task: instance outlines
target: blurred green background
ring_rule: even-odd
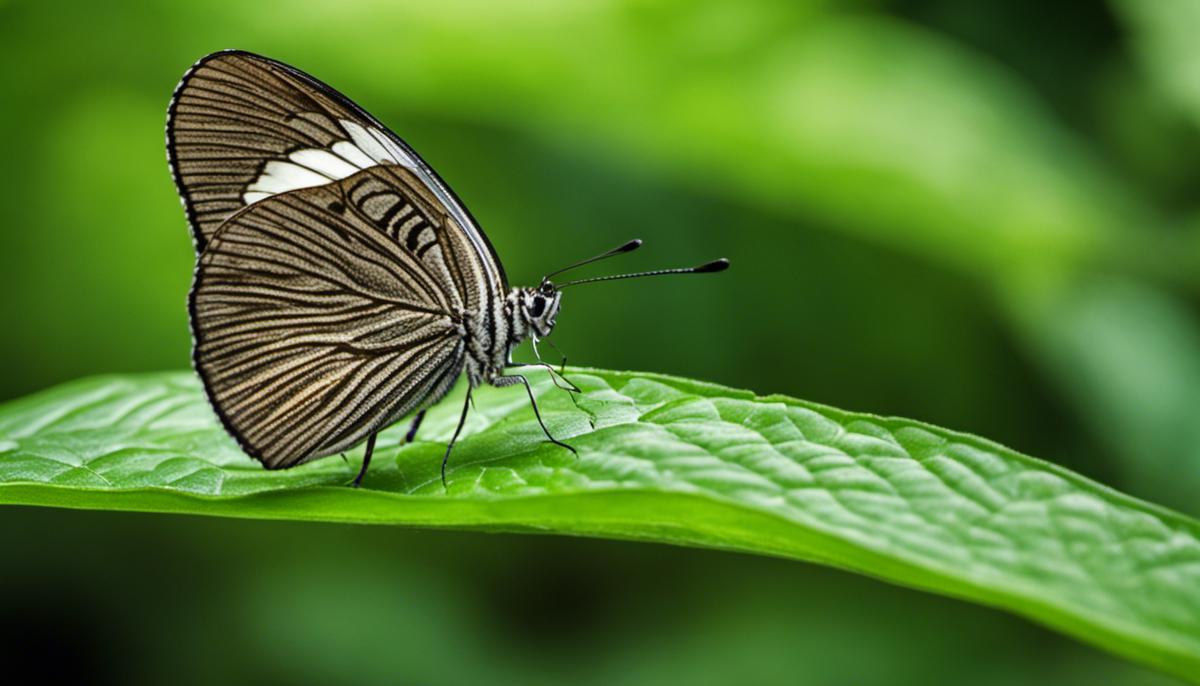
[[[912,0],[735,2],[558,0],[54,3],[0,0],[0,206],[2,400],[85,374],[185,368],[190,350],[184,302],[194,256],[163,155],[163,121],[168,98],[183,70],[206,52],[236,46],[287,61],[338,87],[404,136],[468,202],[518,283],[634,236],[648,242],[620,268],[682,265],[727,255],[735,268],[719,277],[618,283],[569,292],[554,340],[578,364],[668,372],[972,431],[1195,516],[1200,510],[1200,1],[1188,0],[1077,2]],[[88,674],[88,683],[627,683],[1153,684],[1171,681],[1003,614],[795,562],[624,543],[9,508],[0,513],[3,663],[35,665],[41,675]]]

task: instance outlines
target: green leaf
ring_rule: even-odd
[[[359,465],[334,456],[286,471],[268,472],[246,457],[219,428],[192,374],[90,378],[0,406],[0,503],[598,536],[728,549],[819,562],[902,584],[1010,610],[1138,661],[1196,680],[1200,674],[1200,522],[1131,498],[1062,469],[981,439],[908,420],[851,413],[779,396],[765,396],[667,376],[572,369],[568,376],[585,390],[576,402],[540,377],[534,385],[550,429],[579,449],[579,457],[544,442],[521,389],[481,389],[464,435],[451,457],[448,494],[438,480],[438,465],[457,416],[459,393],[432,410],[416,443],[401,447],[402,424],[381,435],[375,461],[361,490],[344,487]]]

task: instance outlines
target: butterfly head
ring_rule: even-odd
[[[555,285],[548,280],[543,280],[539,287],[519,289],[517,304],[521,319],[528,333],[539,338],[548,336],[553,330],[560,307],[561,293]]]

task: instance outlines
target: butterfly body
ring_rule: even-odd
[[[526,378],[510,373],[513,349],[529,337],[535,342],[553,331],[562,294],[547,276],[536,288],[511,288],[494,248],[459,199],[412,148],[349,99],[309,75],[277,61],[242,51],[224,51],[204,57],[185,74],[168,106],[167,156],[192,232],[198,258],[189,303],[194,365],[216,414],[245,451],[269,468],[284,468],[343,451],[368,439],[360,480],[365,471],[377,432],[407,415],[416,415],[411,438],[426,408],[442,399],[464,372],[469,384],[455,440],[464,424],[473,387],[524,384],[538,420],[550,441],[568,448],[548,434]]]

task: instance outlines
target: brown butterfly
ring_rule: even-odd
[[[637,240],[543,277],[537,288],[510,287],[494,247],[455,194],[411,147],[356,104],[315,78],[283,63],[243,51],[223,51],[204,57],[185,73],[169,105],[166,134],[168,161],[192,230],[198,259],[189,301],[194,365],[224,427],[248,453],[269,469],[286,468],[368,442],[356,486],[367,470],[378,431],[415,412],[407,440],[413,439],[427,408],[442,398],[464,371],[469,384],[460,419],[442,460],[443,485],[448,457],[467,417],[472,390],[484,383],[496,386],[524,385],[542,429],[551,442],[575,452],[547,431],[526,377],[508,370],[525,366],[511,361],[512,350],[528,337],[535,344],[553,331],[564,287],[588,282],[664,274],[715,272],[729,267],[724,258],[697,267],[601,277],[556,284],[549,279],[566,270],[638,248]]]

